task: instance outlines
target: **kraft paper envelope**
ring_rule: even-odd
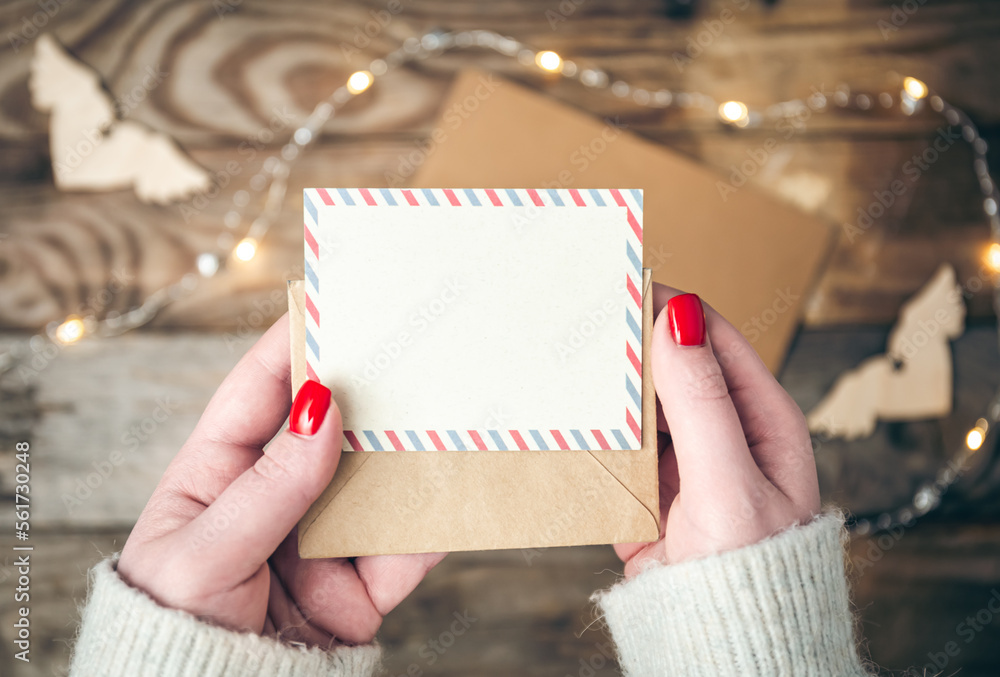
[[[299,554],[305,558],[344,557],[381,554],[522,548],[652,541],[659,536],[659,519],[655,398],[650,370],[650,337],[653,319],[650,271],[642,270],[642,448],[637,450],[575,451],[410,451],[344,452],[332,483],[299,523]],[[290,319],[293,393],[306,379],[305,296],[303,281],[290,281],[288,295]]]
[[[400,156],[400,163],[386,177],[390,186],[405,184],[420,188],[535,187],[588,189],[637,188],[645,190],[644,231],[645,266],[652,268],[655,281],[699,294],[743,332],[771,371],[778,370],[796,328],[801,308],[835,233],[830,227],[792,207],[772,199],[747,184],[731,191],[728,178],[659,145],[642,139],[609,121],[603,121],[510,82],[474,70],[458,76],[426,143]]]

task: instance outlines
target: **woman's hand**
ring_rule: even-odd
[[[628,578],[653,561],[672,564],[754,544],[791,525],[808,522],[819,510],[820,500],[813,452],[805,418],[796,404],[779,385],[741,333],[710,307],[703,308],[699,297],[654,284],[654,307],[658,313],[652,336],[652,374],[662,413],[658,418],[661,439],[660,472],[661,537],[656,543],[618,544],[615,550],[623,560]]]
[[[290,367],[288,315],[279,320],[238,364],[217,391],[189,440],[171,463],[129,537],[118,564],[118,573],[130,584],[145,591],[162,605],[183,610],[218,625],[328,648],[340,643],[358,644],[372,641],[384,615],[405,598],[444,554],[380,556],[345,559],[301,560],[297,555],[296,523],[331,481],[341,454],[343,422],[327,388],[308,381],[296,397],[288,429],[263,450],[289,414]]]

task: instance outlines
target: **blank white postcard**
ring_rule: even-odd
[[[494,189],[314,189],[304,190],[307,364],[308,376],[330,387],[344,417],[345,451],[638,449],[641,445],[641,367],[642,194],[640,190]]]

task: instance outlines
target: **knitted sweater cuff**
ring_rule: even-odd
[[[654,567],[625,582],[595,596],[616,643],[622,668],[627,676],[668,675],[676,677],[717,677],[721,675],[740,675],[744,677],[857,676],[866,674],[856,652],[844,563],[842,515],[834,513],[821,515],[807,525],[791,528],[757,544],[695,561]]]
[[[114,559],[106,559],[91,569],[89,600],[82,614],[82,626],[76,642],[70,672],[71,677],[302,677],[368,677],[374,673],[380,662],[380,650],[376,646],[340,647],[331,651],[298,647],[250,633],[239,633],[206,623],[185,612],[161,607],[144,593],[126,584],[116,573]]]

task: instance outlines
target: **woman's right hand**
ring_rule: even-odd
[[[740,332],[709,306],[704,307],[699,297],[654,284],[654,308],[657,313],[652,339],[652,374],[663,417],[658,416],[661,431],[660,482],[661,536],[655,543],[617,544],[616,551],[625,563],[626,578],[635,575],[654,562],[673,564],[754,544],[788,527],[810,521],[819,511],[820,502],[816,469],[809,433],[801,410],[777,382]]]

